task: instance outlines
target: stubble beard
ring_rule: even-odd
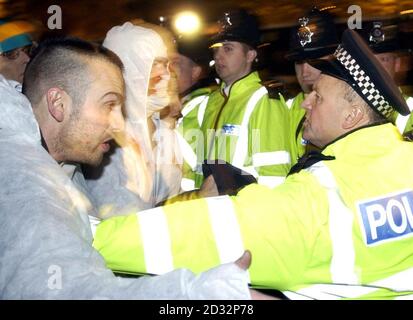
[[[93,149],[89,144],[85,144],[85,140],[88,140],[88,136],[83,133],[92,131],[86,127],[90,126],[85,122],[81,120],[80,116],[76,113],[70,117],[69,123],[65,126],[57,137],[54,144],[54,151],[63,156],[62,157],[64,162],[71,162],[93,166],[98,166],[101,162],[103,158],[103,153],[98,152],[99,145]]]

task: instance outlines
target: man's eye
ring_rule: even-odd
[[[105,105],[105,107],[112,109],[119,105],[117,102],[113,101],[109,102],[107,102],[103,105]]]
[[[169,64],[169,69],[174,71],[178,69],[179,67],[179,63],[177,62],[173,62]]]

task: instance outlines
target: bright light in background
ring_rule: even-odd
[[[402,14],[400,15],[409,14],[413,13],[413,9],[408,9],[410,10],[401,11],[400,14]]]
[[[201,24],[200,19],[197,14],[193,13],[195,12],[186,11],[181,13],[176,16],[174,24],[177,31],[181,34],[192,34],[196,32],[200,29]]]

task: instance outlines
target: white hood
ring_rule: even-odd
[[[4,139],[11,136],[15,136],[14,138],[16,142],[20,140],[30,140],[40,144],[41,141],[39,128],[34,116],[30,102],[24,95],[17,91],[13,82],[7,80],[0,74],[0,108],[1,112],[0,121],[0,139]]]
[[[139,26],[134,25],[130,22],[126,22],[121,26],[115,26],[108,32],[104,41],[103,45],[113,51],[119,56],[125,67],[126,97],[125,109],[126,111],[126,127],[128,131],[137,141],[142,142],[147,145],[149,141],[147,130],[147,98],[150,75],[153,62],[156,57],[162,57],[167,58],[167,49],[162,39],[156,31]]]

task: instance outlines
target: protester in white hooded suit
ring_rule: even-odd
[[[181,167],[182,160],[174,131],[170,121],[165,121],[160,118],[159,112],[170,104],[172,94],[170,88],[170,76],[168,68],[167,47],[159,34],[151,29],[127,22],[121,26],[114,27],[108,32],[103,45],[116,53],[124,64],[125,68],[124,76],[126,85],[125,120],[125,140],[118,142],[122,147],[117,149],[110,157],[109,162],[104,162],[98,173],[94,173],[87,181],[91,193],[99,209],[99,214],[101,218],[128,213],[132,211],[147,209],[166,199],[180,193]]]

